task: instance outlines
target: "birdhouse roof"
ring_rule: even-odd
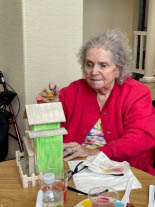
[[[62,106],[61,102],[53,102],[55,103],[50,103],[34,104],[26,105],[26,113],[29,125],[33,125],[44,124],[51,123],[64,122],[66,121]]]

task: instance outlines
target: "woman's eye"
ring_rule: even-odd
[[[100,67],[103,69],[106,68],[107,64],[103,63],[100,63]]]
[[[86,62],[85,66],[86,64],[86,68],[87,67],[91,68],[95,65],[91,62]]]

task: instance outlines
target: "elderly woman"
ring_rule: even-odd
[[[110,159],[118,161],[128,161],[132,166],[155,175],[155,169],[153,169],[153,164],[155,156],[155,110],[153,107],[149,89],[143,84],[129,77],[132,65],[132,53],[127,40],[122,33],[114,31],[109,31],[90,40],[83,45],[79,53],[79,59],[82,69],[84,78],[73,82],[68,86],[59,91],[57,90],[57,95],[59,92],[59,100],[62,104],[66,118],[66,123],[61,124],[67,129],[68,134],[64,136],[64,158],[66,161],[77,157],[83,157],[97,154],[101,151],[105,153]],[[43,98],[44,102],[49,102],[45,97],[54,86],[53,84],[50,84],[48,89],[44,89],[40,94]]]

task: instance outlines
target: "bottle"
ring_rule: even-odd
[[[63,193],[60,188],[56,187],[54,184],[55,179],[55,175],[52,173],[47,173],[43,175],[43,184],[41,188],[41,189],[43,192],[43,202],[42,207],[63,207]]]

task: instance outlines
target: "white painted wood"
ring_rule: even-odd
[[[140,74],[144,74],[144,70],[138,69],[133,69],[132,72]]]
[[[28,156],[29,168],[29,176],[32,176],[35,172],[35,157],[34,156],[30,156],[29,158]]]
[[[26,151],[26,152],[28,155],[28,173],[29,171],[28,175],[30,176],[35,173],[35,153],[31,143],[32,143],[32,140],[27,137],[24,136],[23,139],[25,145]]]
[[[143,56],[144,49],[144,36],[141,35],[140,38],[140,58],[139,65],[139,69],[142,69],[143,63],[144,54]]]
[[[24,188],[26,188],[38,185],[42,179],[42,175],[43,176],[41,172],[39,175],[32,174],[32,176],[28,176],[27,174],[24,174],[21,163],[20,162],[21,156],[22,158],[24,154],[19,152],[20,151],[16,151],[16,162],[19,169],[19,172],[23,187]]]
[[[140,74],[144,74],[145,73],[145,69],[146,68],[142,69],[144,58],[144,51],[146,54],[145,46],[146,44],[147,32],[143,31],[134,31],[134,44],[133,59],[134,63],[133,64],[134,68],[133,68],[132,72]],[[137,56],[138,48],[138,39],[140,39],[139,44],[139,57],[138,68],[137,66],[138,54]],[[145,63],[144,64],[145,66]]]
[[[29,138],[37,138],[42,137],[55,136],[67,134],[67,130],[64,128],[61,128],[57,129],[50,130],[38,131],[28,131],[28,130],[24,132],[27,134],[28,134]]]
[[[155,0],[149,0],[148,9],[147,26],[147,37],[146,48],[145,65],[145,71],[144,76],[141,80],[141,81],[146,82],[155,82],[155,76],[154,78],[155,72],[154,74],[155,64],[155,31]]]
[[[36,104],[26,105],[26,111],[29,125],[33,125],[42,124],[51,123],[64,122],[66,121],[63,110],[61,102],[56,102],[54,103],[50,103]]]
[[[142,35],[147,36],[147,32],[145,31],[134,31],[134,34],[137,35]]]
[[[137,43],[137,36],[134,31],[134,50],[133,50],[133,66],[134,67],[133,70],[136,69],[136,61],[137,61],[137,44],[139,44]],[[133,72],[134,72],[134,71]]]
[[[31,140],[29,142],[28,138],[24,136],[23,139],[25,146],[29,157],[30,156],[34,156],[35,155],[34,151],[30,142]]]

